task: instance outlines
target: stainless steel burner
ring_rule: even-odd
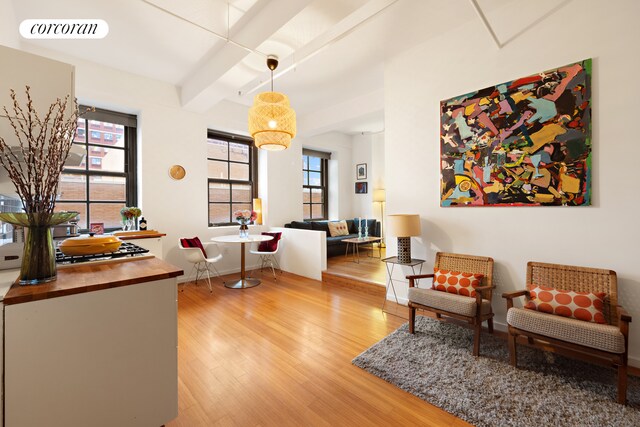
[[[56,250],[56,263],[62,264],[75,263],[79,263],[98,260],[105,260],[136,256],[148,253],[149,250],[128,242],[123,242],[119,249],[113,252],[89,255],[73,256],[64,255],[57,247]]]

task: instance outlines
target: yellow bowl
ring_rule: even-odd
[[[118,250],[122,243],[122,241],[117,237],[104,235],[88,236],[84,235],[79,237],[69,238],[62,242],[59,247],[62,253],[69,256],[75,256],[90,255],[113,252]]]

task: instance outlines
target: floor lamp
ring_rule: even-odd
[[[386,197],[385,189],[374,189],[373,194],[373,203],[380,203],[381,217],[380,215],[381,221],[381,236],[380,248],[387,248],[384,239],[384,205]]]

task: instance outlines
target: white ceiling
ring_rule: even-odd
[[[281,59],[273,89],[287,93],[299,118],[299,132],[304,137],[331,130],[348,133],[377,132],[384,129],[383,96],[385,60],[428,39],[479,18],[471,0],[184,0],[12,0],[16,21],[32,18],[99,18],[108,22],[110,29],[108,37],[101,40],[21,40],[23,44],[58,51],[111,67],[171,83],[179,87],[183,107],[204,113],[222,101],[250,105],[255,93],[268,89],[269,76],[264,55],[275,54]],[[507,43],[534,26],[571,0],[477,0],[478,4],[501,41]],[[490,38],[489,32],[474,36]]]

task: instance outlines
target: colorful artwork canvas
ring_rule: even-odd
[[[441,102],[441,206],[583,206],[591,204],[591,58],[582,61],[459,96]]]

